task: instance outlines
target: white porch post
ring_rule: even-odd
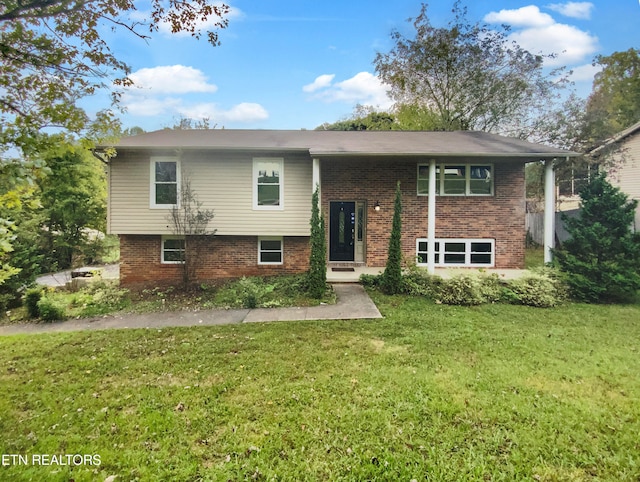
[[[436,162],[434,158],[429,161],[428,194],[428,214],[427,237],[427,267],[429,274],[435,274],[435,249],[436,209]]]
[[[317,186],[319,193],[319,200],[320,198],[320,187],[321,183],[320,176],[320,160],[316,158],[313,158],[312,163],[312,194],[314,193]]]
[[[553,260],[552,250],[555,246],[555,207],[556,201],[555,182],[554,159],[547,159],[545,162],[545,172],[544,195],[545,199],[544,218],[544,262],[549,263]]]

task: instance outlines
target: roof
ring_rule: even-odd
[[[589,154],[597,154],[601,151],[607,147],[611,145],[622,141],[635,133],[640,130],[640,122],[639,122],[618,133],[614,135],[595,148],[590,151]]]
[[[367,155],[390,156],[432,156],[436,157],[461,156],[538,158],[571,157],[580,155],[569,151],[484,132],[462,131],[446,132],[424,131],[364,131],[242,130],[219,129],[209,130],[173,130],[165,129],[122,139],[115,147],[123,150],[156,149],[198,149],[276,151],[307,151],[314,157]]]

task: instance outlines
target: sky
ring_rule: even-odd
[[[416,0],[368,1],[320,0],[230,0],[229,27],[219,32],[221,45],[213,47],[204,39],[172,35],[164,28],[145,41],[122,32],[111,38],[110,44],[116,56],[130,65],[135,87],[127,90],[122,98],[126,113],[121,116],[124,127],[137,126],[149,131],[172,126],[181,118],[208,119],[211,126],[240,129],[313,129],[326,122],[332,123],[350,116],[357,103],[387,110],[391,105],[386,88],[376,76],[373,62],[376,54],[389,52],[393,46],[391,31],[396,30],[411,38],[414,34],[409,19],[418,15],[421,2]],[[558,54],[545,64],[548,69],[561,66],[571,69],[576,92],[584,98],[590,93],[596,69],[591,65],[595,56],[640,47],[640,0],[599,0],[571,2],[512,0],[466,0],[470,21],[483,21],[492,26],[511,25],[510,36],[531,53]],[[434,26],[444,26],[451,18],[452,0],[431,0],[427,12]],[[95,109],[103,101],[99,97],[91,100]]]

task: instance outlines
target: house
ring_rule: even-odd
[[[589,153],[590,157],[596,159],[601,156],[610,156],[609,162],[604,164],[611,166],[608,170],[608,179],[613,185],[617,187],[631,199],[639,200],[639,206],[636,211],[634,227],[635,231],[640,231],[640,121],[615,135]]]
[[[397,181],[401,183],[403,207],[402,250],[407,260],[432,269],[437,266],[454,267],[522,268],[524,264],[525,225],[525,163],[544,159],[550,167],[555,158],[577,155],[571,152],[487,133],[469,132],[204,130],[163,130],[122,139],[109,163],[108,231],[120,235],[121,283],[129,286],[179,281],[180,261],[185,244],[173,234],[169,216],[183,179],[188,179],[204,208],[216,211],[211,225],[217,230],[198,262],[196,277],[200,280],[303,272],[308,269],[311,202],[312,192],[319,185],[322,212],[326,221],[329,265],[383,267],[386,261]]]

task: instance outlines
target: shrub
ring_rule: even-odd
[[[48,322],[59,321],[65,319],[66,315],[64,306],[50,299],[43,297],[38,301],[37,306],[41,319]]]
[[[561,303],[566,297],[566,289],[563,282],[558,278],[552,270],[545,269],[535,271],[518,279],[510,281],[503,291],[503,299],[511,303],[537,307],[554,307]]]
[[[364,273],[360,275],[359,280],[361,284],[365,287],[373,287],[371,288],[379,287],[381,279],[381,276],[377,275],[365,274]]]
[[[409,271],[402,276],[402,289],[404,293],[416,296],[425,296],[431,298],[435,298],[443,279],[438,276],[434,276],[429,274],[423,270],[416,268],[410,268]]]
[[[436,300],[444,304],[470,306],[486,303],[494,303],[500,301],[503,295],[503,286],[501,281],[497,275],[460,274],[448,280],[442,280],[434,285],[434,292]]]
[[[562,217],[570,237],[561,248],[554,252],[558,266],[567,274],[566,280],[572,295],[576,300],[594,303],[626,301],[634,298],[640,286],[640,234],[632,232],[631,227],[634,219],[637,201],[628,199],[626,195],[606,181],[605,173],[594,178],[580,193],[581,200],[579,217],[574,218]]]
[[[402,207],[400,183],[398,180],[396,188],[392,226],[388,249],[388,256],[385,269],[383,273],[380,286],[386,294],[397,294],[402,292],[402,270],[401,266],[402,260],[401,239],[402,223],[401,219]]]
[[[310,223],[310,267],[307,276],[307,291],[314,298],[319,299],[323,297],[326,291],[327,284],[326,281],[326,239],[324,218],[320,215],[319,200],[319,187],[316,187],[312,197],[312,213]]]
[[[41,315],[38,307],[38,303],[41,299],[43,295],[43,292],[41,288],[32,288],[27,290],[24,296],[24,302],[29,318],[37,318]]]
[[[90,316],[100,314],[108,313],[125,309],[130,305],[131,301],[129,295],[129,290],[119,287],[117,283],[100,281],[91,284],[87,289],[82,298],[83,302],[86,306],[82,313],[85,316]]]
[[[485,302],[485,298],[482,291],[481,280],[476,276],[466,274],[462,274],[443,281],[440,286],[436,295],[436,300],[444,304],[455,305],[461,305],[466,306],[479,305]]]

